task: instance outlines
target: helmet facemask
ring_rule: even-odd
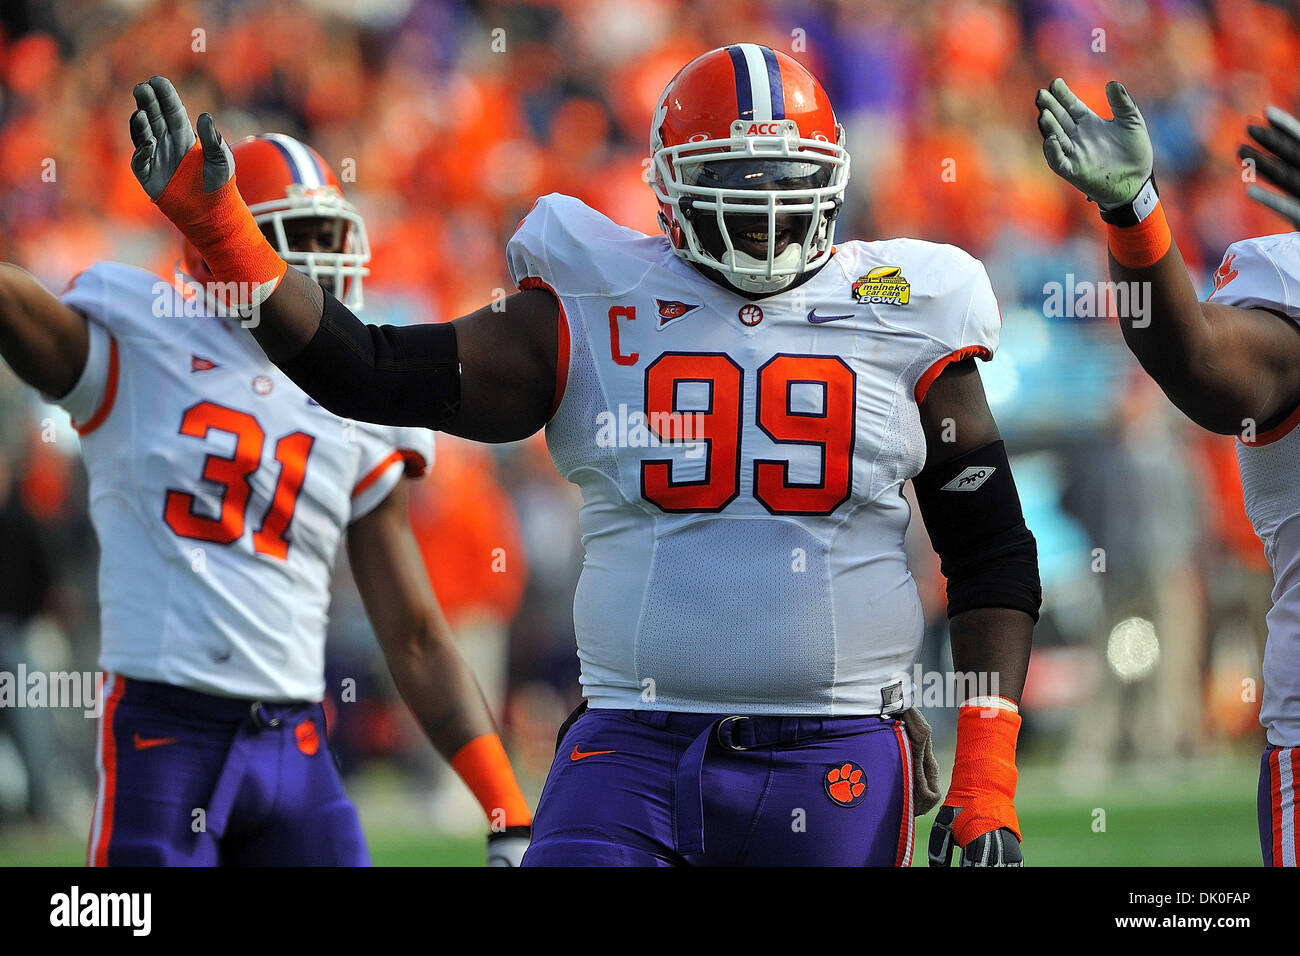
[[[332,185],[308,189],[292,186],[286,198],[250,205],[250,211],[280,256],[291,266],[321,285],[351,310],[358,310],[363,306],[362,280],[369,272],[370,250],[364,222],[355,208]],[[285,221],[301,219],[338,220],[342,222],[342,249],[330,252],[293,251],[285,226]]]
[[[834,224],[840,210],[849,172],[848,154],[839,143],[799,137],[796,123],[784,119],[775,135],[745,135],[746,121],[733,123],[731,140],[708,139],[666,147],[658,143],[653,156],[656,172],[653,188],[661,201],[671,203],[683,242],[675,249],[680,256],[720,272],[734,287],[748,293],[769,294],[785,289],[800,275],[823,264],[833,242]]]

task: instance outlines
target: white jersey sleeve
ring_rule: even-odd
[[[47,400],[65,409],[71,416],[74,428],[80,430],[95,419],[101,409],[105,408],[110,379],[116,377],[117,357],[117,346],[110,334],[100,322],[87,318],[88,344],[86,363],[77,381],[71,390],[60,398],[46,396]]]
[[[1300,320],[1300,245],[1294,240],[1294,233],[1238,241],[1229,246],[1214,277],[1214,289],[1206,301],[1243,308],[1264,308]]]
[[[363,448],[358,480],[352,491],[350,523],[363,517],[385,500],[403,477],[415,479],[424,476],[432,465],[434,457],[434,437],[432,432],[419,428],[368,426],[356,425]]]
[[[520,288],[534,287],[539,283],[561,295],[590,294],[616,295],[638,285],[652,266],[643,253],[655,241],[636,231],[613,222],[575,198],[559,194],[549,194],[538,199],[530,212],[521,222],[507,246],[507,262],[513,279]],[[590,249],[600,248],[602,255],[601,270],[603,277],[621,273],[627,277],[620,281],[622,289],[604,285],[598,289],[591,289],[592,262]]]
[[[958,247],[910,239],[898,239],[870,245],[887,247],[890,260],[903,263],[911,295],[925,297],[931,307],[923,309],[899,309],[896,321],[929,340],[928,347],[921,349],[908,371],[908,380],[919,405],[931,384],[948,364],[973,357],[988,361],[993,358],[999,343],[1001,320],[1000,310],[983,264]]]
[[[135,309],[121,308],[124,302],[138,302],[142,278],[150,276],[153,296],[176,294],[167,283],[136,268],[116,263],[100,262],[78,274],[61,297],[62,302],[87,318],[89,340],[86,364],[73,388],[61,398],[46,398],[68,411],[78,431],[85,431],[110,409],[118,381],[120,338],[133,337],[147,338],[157,334],[158,329],[150,327],[150,320],[156,321],[152,308],[147,316],[138,316]]]

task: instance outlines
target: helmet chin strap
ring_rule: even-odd
[[[739,250],[733,250],[721,256],[719,270],[730,284],[741,290],[753,293],[768,293],[780,291],[792,283],[798,276],[794,273],[769,277],[733,271],[737,267],[744,269],[767,269],[767,261],[758,259]],[[801,252],[799,247],[792,243],[773,260],[773,269],[792,269],[798,264]]]

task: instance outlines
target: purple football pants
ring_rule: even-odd
[[[319,703],[276,704],[217,697],[166,684],[135,680],[114,673],[105,681],[98,747],[99,787],[88,855],[91,866],[370,865],[357,812],[345,795],[327,743],[324,713]]]
[[[910,866],[913,832],[910,748],[901,721],[878,717],[757,717],[595,709],[584,712],[563,734],[535,815],[532,841],[523,862],[527,866],[736,866],[827,865],[850,866]]]

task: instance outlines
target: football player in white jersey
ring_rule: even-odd
[[[198,251],[187,243],[176,282],[118,262],[99,262],[78,275],[58,299],[17,266],[0,264],[0,353],[22,379],[68,410],[80,435],[90,482],[91,515],[100,542],[101,668],[107,673],[97,755],[99,786],[88,856],[91,865],[356,865],[370,862],[362,831],[324,740],[324,647],[332,564],[345,530],[353,573],[397,686],[427,735],[479,798],[494,824],[488,862],[511,865],[521,860],[530,816],[478,687],[455,647],[430,587],[408,523],[405,476],[417,477],[433,463],[432,433],[424,430],[356,424],[325,411],[270,363],[238,319],[219,317],[227,291],[215,285]],[[258,228],[311,285],[320,282],[358,307],[369,255],[363,223],[320,155],[289,136],[270,133],[234,146]]]
[[[1195,423],[1218,434],[1235,435],[1247,514],[1262,542],[1275,578],[1264,659],[1260,719],[1268,742],[1261,763],[1258,794],[1259,833],[1265,865],[1297,865],[1297,808],[1294,763],[1300,747],[1300,520],[1300,373],[1300,237],[1293,233],[1243,240],[1229,245],[1207,300],[1201,303],[1167,223],[1153,177],[1153,149],[1142,115],[1121,83],[1111,81],[1105,91],[1114,119],[1102,120],[1058,78],[1036,98],[1048,166],[1098,204],[1107,227],[1110,278],[1117,283],[1142,283],[1150,290],[1148,314],[1118,317],[1128,348],[1176,406]],[[1270,128],[1250,127],[1261,144],[1291,158],[1296,170],[1288,175],[1285,162],[1247,146],[1241,156],[1254,160],[1261,175],[1292,190],[1300,171],[1300,124],[1280,111],[1270,111]],[[1299,206],[1256,186],[1250,194],[1276,210],[1294,216]]]
[[[544,196],[519,226],[506,253],[519,294],[446,325],[404,329],[363,325],[335,298],[286,271],[259,240],[233,178],[238,166],[205,113],[195,133],[171,83],[159,76],[135,88],[133,170],[154,202],[198,246],[220,280],[243,283],[262,318],[254,334],[272,360],[327,408],[365,421],[430,426],[483,442],[519,440],[543,427],[558,470],[581,488],[586,560],[573,605],[585,703],[566,724],[538,809],[527,865],[908,864],[915,816],[941,799],[932,764],[914,781],[928,738],[915,713],[911,672],[922,634],[922,612],[902,547],[910,512],[901,488],[911,478],[946,575],[956,669],[985,679],[961,706],[953,780],[931,838],[931,861],[947,866],[957,845],[965,865],[1018,865],[1022,860],[1014,802],[1018,709],[1040,597],[1035,550],[973,359],[993,357],[1001,320],[983,266],[959,249],[908,239],[832,244],[850,167],[842,130],[821,85],[790,56],[747,42],[701,54],[670,80],[652,122],[653,186],[665,235],[644,236],[565,196]]]

